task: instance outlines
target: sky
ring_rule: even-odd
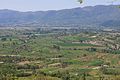
[[[21,11],[25,12],[23,11],[40,11],[55,10],[68,9],[78,7],[90,6],[101,5],[111,5],[113,0],[84,0],[84,2],[85,3],[81,4],[78,2],[76,1],[78,0],[0,0],[0,9],[9,9],[14,10]],[[112,4],[119,4],[120,2],[120,0],[117,1]]]

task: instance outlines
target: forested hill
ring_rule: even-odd
[[[92,6],[94,7],[90,6],[81,8],[80,7],[71,9],[67,9],[55,11],[55,10],[48,11],[44,11],[28,12],[22,12],[10,10],[4,9],[6,10],[0,10],[0,25],[13,25],[18,24],[18,25],[22,24],[22,25],[26,24],[30,24],[45,25],[43,24],[52,25],[69,25],[73,24],[78,25],[88,25],[103,26],[110,27],[108,26],[119,27],[120,25],[120,7],[119,9],[117,5],[112,6],[114,5],[105,6],[103,5],[100,5],[96,6]]]

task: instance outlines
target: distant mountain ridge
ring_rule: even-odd
[[[111,26],[116,27],[120,27],[120,8],[117,7],[117,5],[107,5],[109,6],[102,5],[98,5],[96,6],[92,6],[94,7],[90,6],[81,8],[79,7],[80,8],[67,9],[55,11],[56,10],[47,11],[43,11],[29,12],[31,11],[27,12],[23,12],[10,10],[4,9],[6,10],[0,10],[0,25],[15,25],[19,24],[18,25],[22,24],[22,25],[26,24],[43,25],[89,25],[93,26],[91,25],[98,26],[104,26],[108,27]]]

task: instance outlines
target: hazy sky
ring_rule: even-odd
[[[105,5],[112,4],[111,2],[114,0],[84,0],[84,3],[82,4],[78,4],[80,3],[76,1],[78,0],[0,0],[0,9],[9,9],[21,11],[38,11],[43,10],[41,11],[52,10],[67,9],[72,8],[84,6],[99,5]],[[120,1],[120,0],[116,1],[118,2],[114,2],[114,4],[118,4]]]

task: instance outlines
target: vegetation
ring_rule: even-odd
[[[74,30],[68,31],[59,29],[58,33],[57,31],[56,33],[54,29],[48,30],[41,30],[37,28],[33,29],[4,29],[0,30],[0,80],[119,80],[120,78],[120,68],[119,70],[120,62],[120,32],[108,31],[101,30],[97,31],[93,30],[93,31],[88,32],[88,30],[78,31],[74,32]]]

